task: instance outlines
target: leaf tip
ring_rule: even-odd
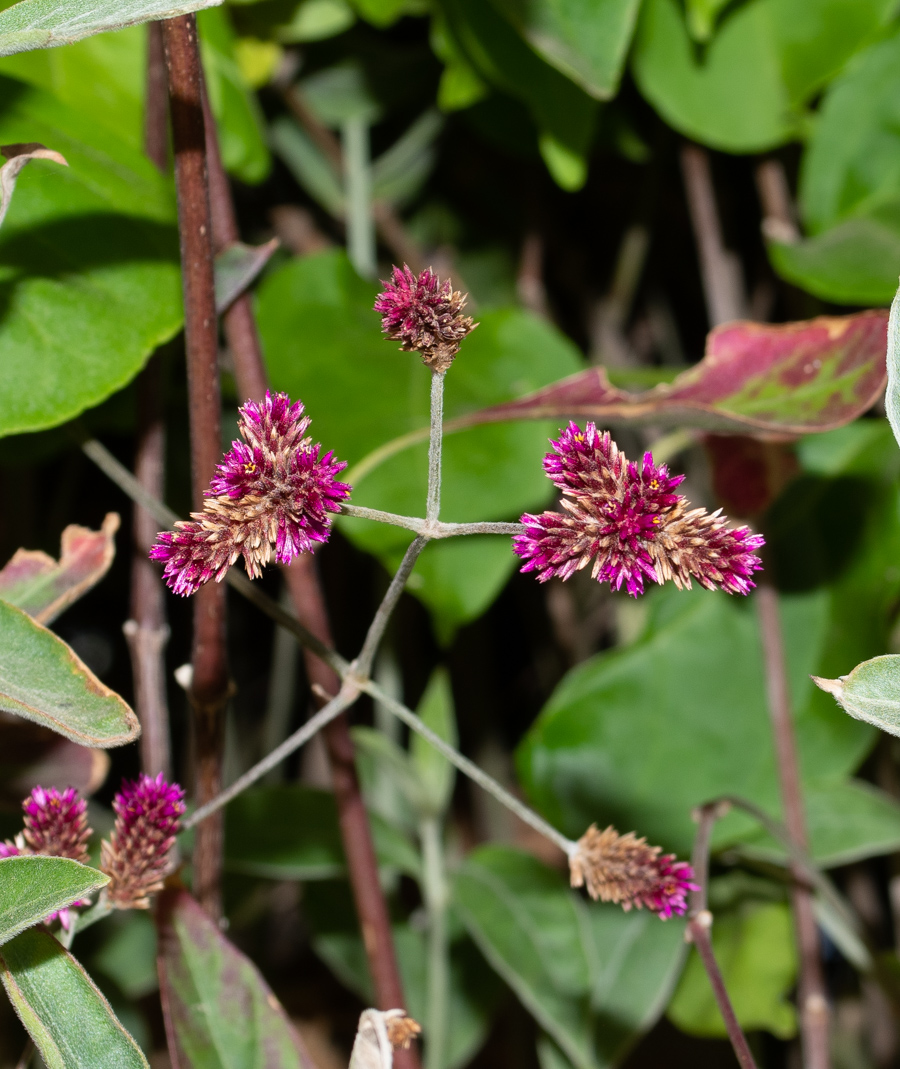
[[[838,701],[842,700],[844,689],[844,681],[845,677],[839,677],[836,679],[830,679],[814,676],[810,677],[815,684],[822,690],[833,695]]]

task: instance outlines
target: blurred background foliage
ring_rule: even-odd
[[[520,396],[595,364],[617,385],[638,391],[670,380],[701,357],[710,321],[679,161],[684,138],[709,149],[721,223],[748,318],[779,322],[888,304],[900,270],[900,18],[892,0],[236,0],[198,16],[211,103],[246,242],[282,241],[255,291],[270,380],[307,404],[316,438],[348,462],[355,503],[415,515],[424,501],[428,379],[416,360],[383,340],[371,302],[392,261],[431,266],[466,291],[479,324],[447,378],[448,419]],[[378,668],[380,681],[571,835],[611,821],[684,856],[691,849],[691,808],[717,794],[739,793],[777,814],[779,806],[756,618],[750,605],[720,593],[655,590],[636,603],[578,575],[565,586],[519,576],[505,538],[432,542],[416,567]],[[0,234],[0,537],[4,560],[21,545],[55,552],[62,527],[130,507],[70,443],[67,424],[78,416],[128,464],[133,460],[137,372],[160,346],[167,377],[168,503],[186,513],[189,489],[174,188],[143,156],[146,26],[59,47],[0,59],[0,142],[41,141],[68,157],[69,170],[31,165]],[[589,904],[568,890],[558,856],[396,730],[385,712],[364,705],[355,736],[411,1011],[429,1028],[426,929],[435,907],[426,843],[438,842],[448,949],[447,1048],[427,1069],[595,1069],[731,1065],[706,977],[683,943],[681,923]],[[885,975],[900,970],[900,756],[893,741],[844,716],[808,675],[837,676],[874,654],[900,649],[895,627],[900,591],[900,458],[880,410],[850,425],[786,445],[791,477],[764,517],[783,614],[812,850],[858,908]],[[229,808],[227,835],[229,936],[257,962],[301,1027],[322,1069],[344,1065],[361,1000],[372,998],[321,749],[316,745]],[[796,1066],[795,964],[783,851],[748,819],[733,813],[717,827],[712,901],[715,943],[739,1016],[764,1067]],[[443,519],[508,521],[553,501],[539,464],[555,421],[481,425],[446,437]],[[230,640],[236,692],[228,715],[228,776],[236,776],[304,719],[311,700],[294,646],[233,601]],[[836,1069],[900,1065],[895,994],[874,982],[871,957],[824,907],[819,915],[835,1012]],[[352,653],[408,541],[401,530],[344,518],[319,558],[340,650]],[[122,1019],[163,1067],[153,925],[133,913],[84,935],[81,953]],[[128,617],[128,538],[121,534],[113,575],[62,617],[56,629],[110,687],[132,693],[121,622]],[[715,508],[708,458],[697,439],[678,442],[692,500]],[[22,788],[47,770],[26,746],[0,816],[13,829]],[[170,669],[189,659],[189,609],[171,598]],[[179,768],[189,767],[184,695],[172,679],[170,696]],[[660,428],[612,427],[630,455],[659,441]],[[108,827],[110,792],[93,771],[94,822]],[[1,1055],[11,1066],[22,1046],[6,1008]],[[223,350],[229,440],[240,400]],[[77,773],[71,748],[53,766],[62,786]],[[131,751],[111,755],[117,774],[136,770]],[[782,201],[765,194],[774,164]]]

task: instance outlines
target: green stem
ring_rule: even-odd
[[[441,821],[429,816],[421,821],[419,831],[423,855],[423,893],[428,919],[428,940],[427,957],[428,979],[427,1042],[425,1050],[425,1069],[444,1069],[447,1058],[446,1050],[448,1029],[449,989],[449,953],[446,918],[448,894],[444,864]]]

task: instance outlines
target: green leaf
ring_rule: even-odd
[[[165,19],[211,6],[221,0],[186,0],[173,4],[171,0],[99,0],[89,3],[78,0],[22,0],[0,13],[0,55],[7,55],[34,49],[49,48],[71,43],[92,35],[155,19]]]
[[[269,138],[273,149],[281,158],[303,189],[334,217],[340,219],[344,217],[345,203],[342,183],[330,162],[309,136],[289,117],[281,116],[271,124]]]
[[[358,475],[351,469],[347,474],[354,487],[353,503],[411,515],[422,514],[426,494],[429,375],[414,354],[401,353],[381,334],[378,316],[372,310],[376,288],[356,276],[343,252],[329,252],[291,262],[268,275],[259,288],[259,323],[272,384],[303,400],[313,420],[312,435],[354,465],[394,436],[420,431],[419,444]],[[445,437],[442,518],[458,521],[515,518],[527,510],[541,507],[552,490],[542,472],[541,460],[552,425],[540,423],[483,427]],[[487,403],[502,401],[578,369],[581,361],[573,345],[553,327],[517,309],[484,312],[479,328],[468,338],[447,379],[445,409],[448,420],[465,415]],[[411,579],[410,590],[434,611],[443,638],[488,607],[516,563],[507,538],[450,539],[428,545]],[[341,530],[359,546],[377,554],[390,570],[396,567],[409,542],[408,532],[367,521],[340,519]],[[303,353],[298,359],[296,338],[305,338]]]
[[[442,754],[418,734],[412,733],[410,744],[410,757],[412,766],[418,774],[421,785],[420,811],[422,816],[441,817],[449,803],[455,780],[455,769]],[[433,673],[418,707],[418,714],[425,724],[441,738],[456,748],[458,741],[453,696],[447,670],[439,666]]]
[[[34,1042],[48,1069],[149,1069],[148,1062],[133,1039],[118,1021],[109,1004],[79,963],[46,931],[30,928],[0,949],[0,977],[18,1015]]]
[[[870,304],[886,305],[892,300],[900,267],[900,198],[873,206],[869,211],[846,220],[806,240],[788,244],[768,242],[768,251],[773,267],[786,280],[825,300],[848,305]]]
[[[595,1069],[616,1064],[640,1034],[650,1028],[665,1006],[684,958],[683,925],[678,919],[666,923],[644,912],[626,913],[617,906],[587,904],[567,888],[563,875],[546,867],[532,857],[509,848],[488,846],[471,853],[453,881],[454,904],[479,949],[577,1069]]]
[[[640,0],[538,0],[532,3],[521,0],[493,0],[539,55],[598,100],[610,99],[617,92],[625,58],[635,25]]]
[[[833,679],[813,677],[816,684],[823,690],[833,695],[845,712],[854,718],[876,726],[891,734],[900,736],[900,655],[882,655],[857,665],[848,675]]]
[[[294,785],[250,789],[243,793],[230,804],[226,812],[225,858],[228,870],[277,879],[318,880],[331,878],[345,872],[345,860],[333,793]],[[416,877],[418,873],[418,857],[404,836],[374,814],[371,818],[373,835],[380,863]]]
[[[442,0],[441,9],[457,47],[476,72],[488,82],[525,103],[529,108],[540,131],[568,154],[584,160],[588,152],[597,109],[596,101],[533,51],[512,25],[493,4],[482,0]]]
[[[0,363],[0,435],[55,426],[105,399],[132,379],[152,351],[180,328],[182,316],[174,199],[171,186],[139,152],[111,135],[103,126],[69,108],[50,95],[5,78],[0,80],[0,144],[39,140],[67,158],[68,169],[36,160],[23,174],[0,236],[0,344],[5,355]]]
[[[68,906],[108,883],[110,878],[103,873],[66,858],[29,856],[0,857],[0,944],[5,943],[24,930],[45,919],[53,913]]]
[[[39,723],[82,745],[107,748],[131,742],[140,735],[140,726],[134,713],[120,697],[101,683],[65,643],[18,608],[0,601],[0,709]]]
[[[252,962],[222,935],[217,925],[186,892],[168,892],[161,897],[158,909],[160,986],[168,1036],[173,1048],[173,1060],[192,1069],[231,1069],[236,1066],[266,1065],[267,1069],[312,1069],[312,1064],[286,1013]]]
[[[145,26],[136,26],[113,33],[104,33],[61,48],[37,50],[0,58],[0,74],[20,80],[54,95],[64,104],[110,131],[137,151],[143,151],[143,124],[146,75],[147,31]]]
[[[855,56],[844,72],[828,88],[812,129],[812,135],[802,161],[799,193],[803,218],[813,235],[886,200],[895,201],[900,184],[900,103],[897,98],[900,93],[900,28],[891,35]]]
[[[840,70],[849,57],[870,39],[893,12],[890,0],[753,0],[731,7],[704,49],[697,50],[676,0],[650,0],[643,10],[634,51],[634,73],[642,92],[666,120],[679,131],[710,146],[732,152],[760,152],[798,136],[803,126],[802,105]],[[718,4],[706,4],[699,29],[705,33]],[[697,3],[689,8],[688,19],[696,25]]]
[[[787,997],[795,981],[797,965],[790,911],[787,905],[774,903],[747,903],[735,913],[716,914],[712,932],[713,948],[738,1019],[744,1030],[764,1029],[782,1039],[790,1039],[797,1031],[796,1012]],[[692,951],[668,1011],[668,1017],[683,1031],[699,1036],[725,1037],[727,1033],[707,976],[696,950]]]
[[[197,20],[210,103],[216,122],[223,163],[228,172],[247,184],[258,184],[266,178],[271,168],[271,160],[266,142],[264,118],[257,99],[245,84],[235,57],[236,36],[224,8],[212,8],[199,13]]]
[[[58,562],[41,551],[19,549],[0,571],[0,598],[26,612],[39,623],[47,624],[98,582],[109,570],[115,554],[114,536],[120,524],[118,513],[108,513],[99,532],[72,524],[63,529],[60,557]]]

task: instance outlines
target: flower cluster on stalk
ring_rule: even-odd
[[[687,499],[674,492],[685,477],[670,475],[666,464],[656,465],[648,451],[640,464],[627,459],[607,432],[600,433],[591,421],[584,430],[571,421],[544,460],[544,471],[561,492],[563,512],[547,511],[539,515],[523,514],[524,533],[514,537],[514,551],[525,561],[522,572],[535,571],[541,583],[553,577],[567,578],[592,562],[591,577],[636,596],[643,593],[646,580],[661,584],[671,579],[679,588],[691,588],[692,578],[708,589],[719,588],[734,594],[747,594],[755,585],[751,577],[762,565],[756,553],[765,540],[745,527],[731,528],[719,510],[711,514],[703,508],[690,509]]]
[[[99,868],[111,878],[104,891],[108,904],[119,909],[148,908],[150,895],[162,889],[164,878],[171,868],[171,853],[184,811],[184,791],[178,784],[169,784],[161,774],[154,778],[142,774],[136,782],[125,782],[114,798],[115,826],[109,840],[102,841]],[[37,786],[23,802],[24,828],[14,839],[0,843],[0,858],[33,855],[68,858],[86,864],[90,859],[86,846],[92,834],[87,817],[87,804],[74,787],[63,791]],[[46,917],[47,922],[57,919],[68,929],[71,909],[84,906],[88,902],[75,902],[72,906]]]
[[[239,411],[239,431],[243,440],[232,442],[209,486],[202,512],[192,513],[190,521],[178,521],[175,531],[160,533],[149,557],[164,564],[164,576],[172,591],[188,596],[212,579],[221,582],[230,567],[242,556],[250,578],[258,578],[274,554],[275,561],[283,564],[329,540],[332,516],[352,489],[335,477],[347,466],[306,436],[310,421],[301,402],[292,403],[286,393],[267,393],[264,402],[247,401]]]
[[[585,887],[592,899],[621,904],[624,910],[646,908],[664,919],[687,912],[687,892],[697,889],[690,864],[678,860],[672,854],[663,854],[660,847],[647,845],[646,840],[631,833],[621,835],[611,826],[600,832],[593,824],[578,841],[576,849],[570,858],[570,874],[572,887]]]
[[[382,315],[382,332],[401,343],[400,350],[419,352],[426,366],[442,373],[449,368],[459,350],[461,341],[478,325],[462,313],[468,296],[453,290],[449,279],[442,282],[430,268],[423,270],[418,276],[407,266],[393,268],[391,279],[382,282],[383,289],[376,299],[374,309]]]

